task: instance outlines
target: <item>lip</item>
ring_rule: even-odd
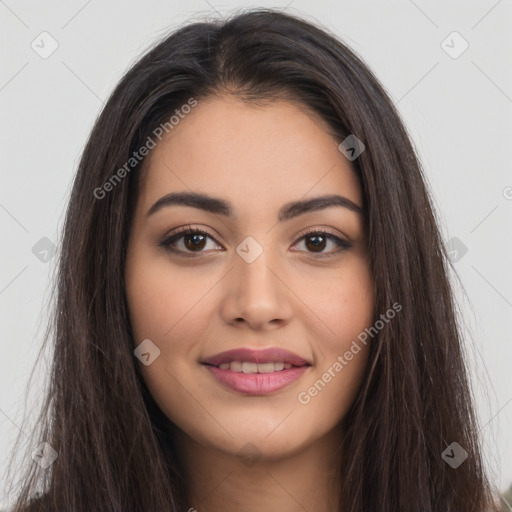
[[[310,367],[311,363],[294,353],[277,347],[256,350],[248,348],[242,348],[226,351],[205,359],[201,362],[207,370],[222,384],[232,390],[247,395],[264,395],[278,391],[290,385],[302,376],[305,371]],[[256,373],[248,374],[241,372],[236,372],[229,369],[221,369],[217,366],[223,363],[230,363],[234,361],[258,363],[279,362],[292,364],[291,368],[269,373]]]
[[[247,374],[229,370],[224,370],[212,365],[205,365],[205,367],[220,383],[237,392],[248,395],[264,395],[278,391],[286,387],[299,379],[303,373],[309,369],[309,366],[298,366],[271,373],[261,373]]]
[[[276,347],[270,347],[265,349],[259,349],[241,348],[229,350],[204,359],[201,364],[218,366],[223,363],[230,363],[234,361],[244,361],[257,363],[280,362],[292,364],[294,366],[309,366],[312,364],[296,354],[284,349]]]

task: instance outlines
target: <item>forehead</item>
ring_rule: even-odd
[[[250,105],[236,98],[228,96],[203,99],[171,129],[148,155],[139,191],[139,198],[142,204],[146,204],[173,190],[192,191],[228,198],[236,205],[254,208],[261,208],[274,203],[278,206],[287,200],[294,200],[309,195],[319,195],[325,193],[341,193],[357,204],[361,204],[360,187],[357,177],[348,160],[338,150],[339,142],[330,134],[324,121],[296,103],[282,100],[271,101],[262,106]]]

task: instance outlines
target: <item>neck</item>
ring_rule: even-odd
[[[339,496],[339,484],[336,480],[337,470],[341,464],[341,454],[339,448],[341,436],[341,428],[337,427],[310,445],[289,455],[277,458],[257,453],[255,457],[251,457],[251,448],[247,446],[241,453],[247,452],[246,457],[236,453],[229,453],[201,445],[177,428],[173,434],[179,458],[188,483],[187,502],[189,512],[238,512],[242,510],[304,512],[304,511],[331,512],[338,510]]]

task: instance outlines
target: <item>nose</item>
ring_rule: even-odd
[[[255,330],[271,330],[286,325],[292,317],[292,303],[293,293],[286,281],[277,261],[269,257],[271,250],[265,249],[254,261],[250,262],[237,254],[233,258],[234,269],[229,273],[229,279],[221,306],[221,315],[226,323],[241,327],[245,326]]]

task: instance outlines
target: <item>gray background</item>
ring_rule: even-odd
[[[58,243],[72,178],[90,129],[103,104],[123,73],[147,47],[184,22],[206,15],[223,17],[242,7],[259,6],[277,7],[305,16],[337,34],[365,60],[395,101],[420,155],[439,215],[445,240],[454,250],[455,270],[463,286],[452,276],[460,305],[485,451],[494,483],[503,491],[512,481],[512,347],[509,322],[512,317],[511,229],[512,211],[512,182],[510,144],[512,133],[512,0],[452,1],[314,1],[268,2],[162,1],[63,1],[31,2],[16,0],[0,0],[1,63],[0,68],[1,163],[0,226],[2,236],[0,274],[1,349],[0,366],[0,458],[2,471],[25,412],[30,418],[47,371],[49,356],[43,359],[28,400],[23,398],[47,320],[47,303],[56,260],[47,250]],[[50,50],[53,39],[59,47],[45,59],[40,53]],[[0,499],[4,490],[4,480],[0,471]],[[28,437],[30,422],[22,428]],[[460,56],[466,40],[469,47]],[[44,30],[52,36],[39,36]]]

